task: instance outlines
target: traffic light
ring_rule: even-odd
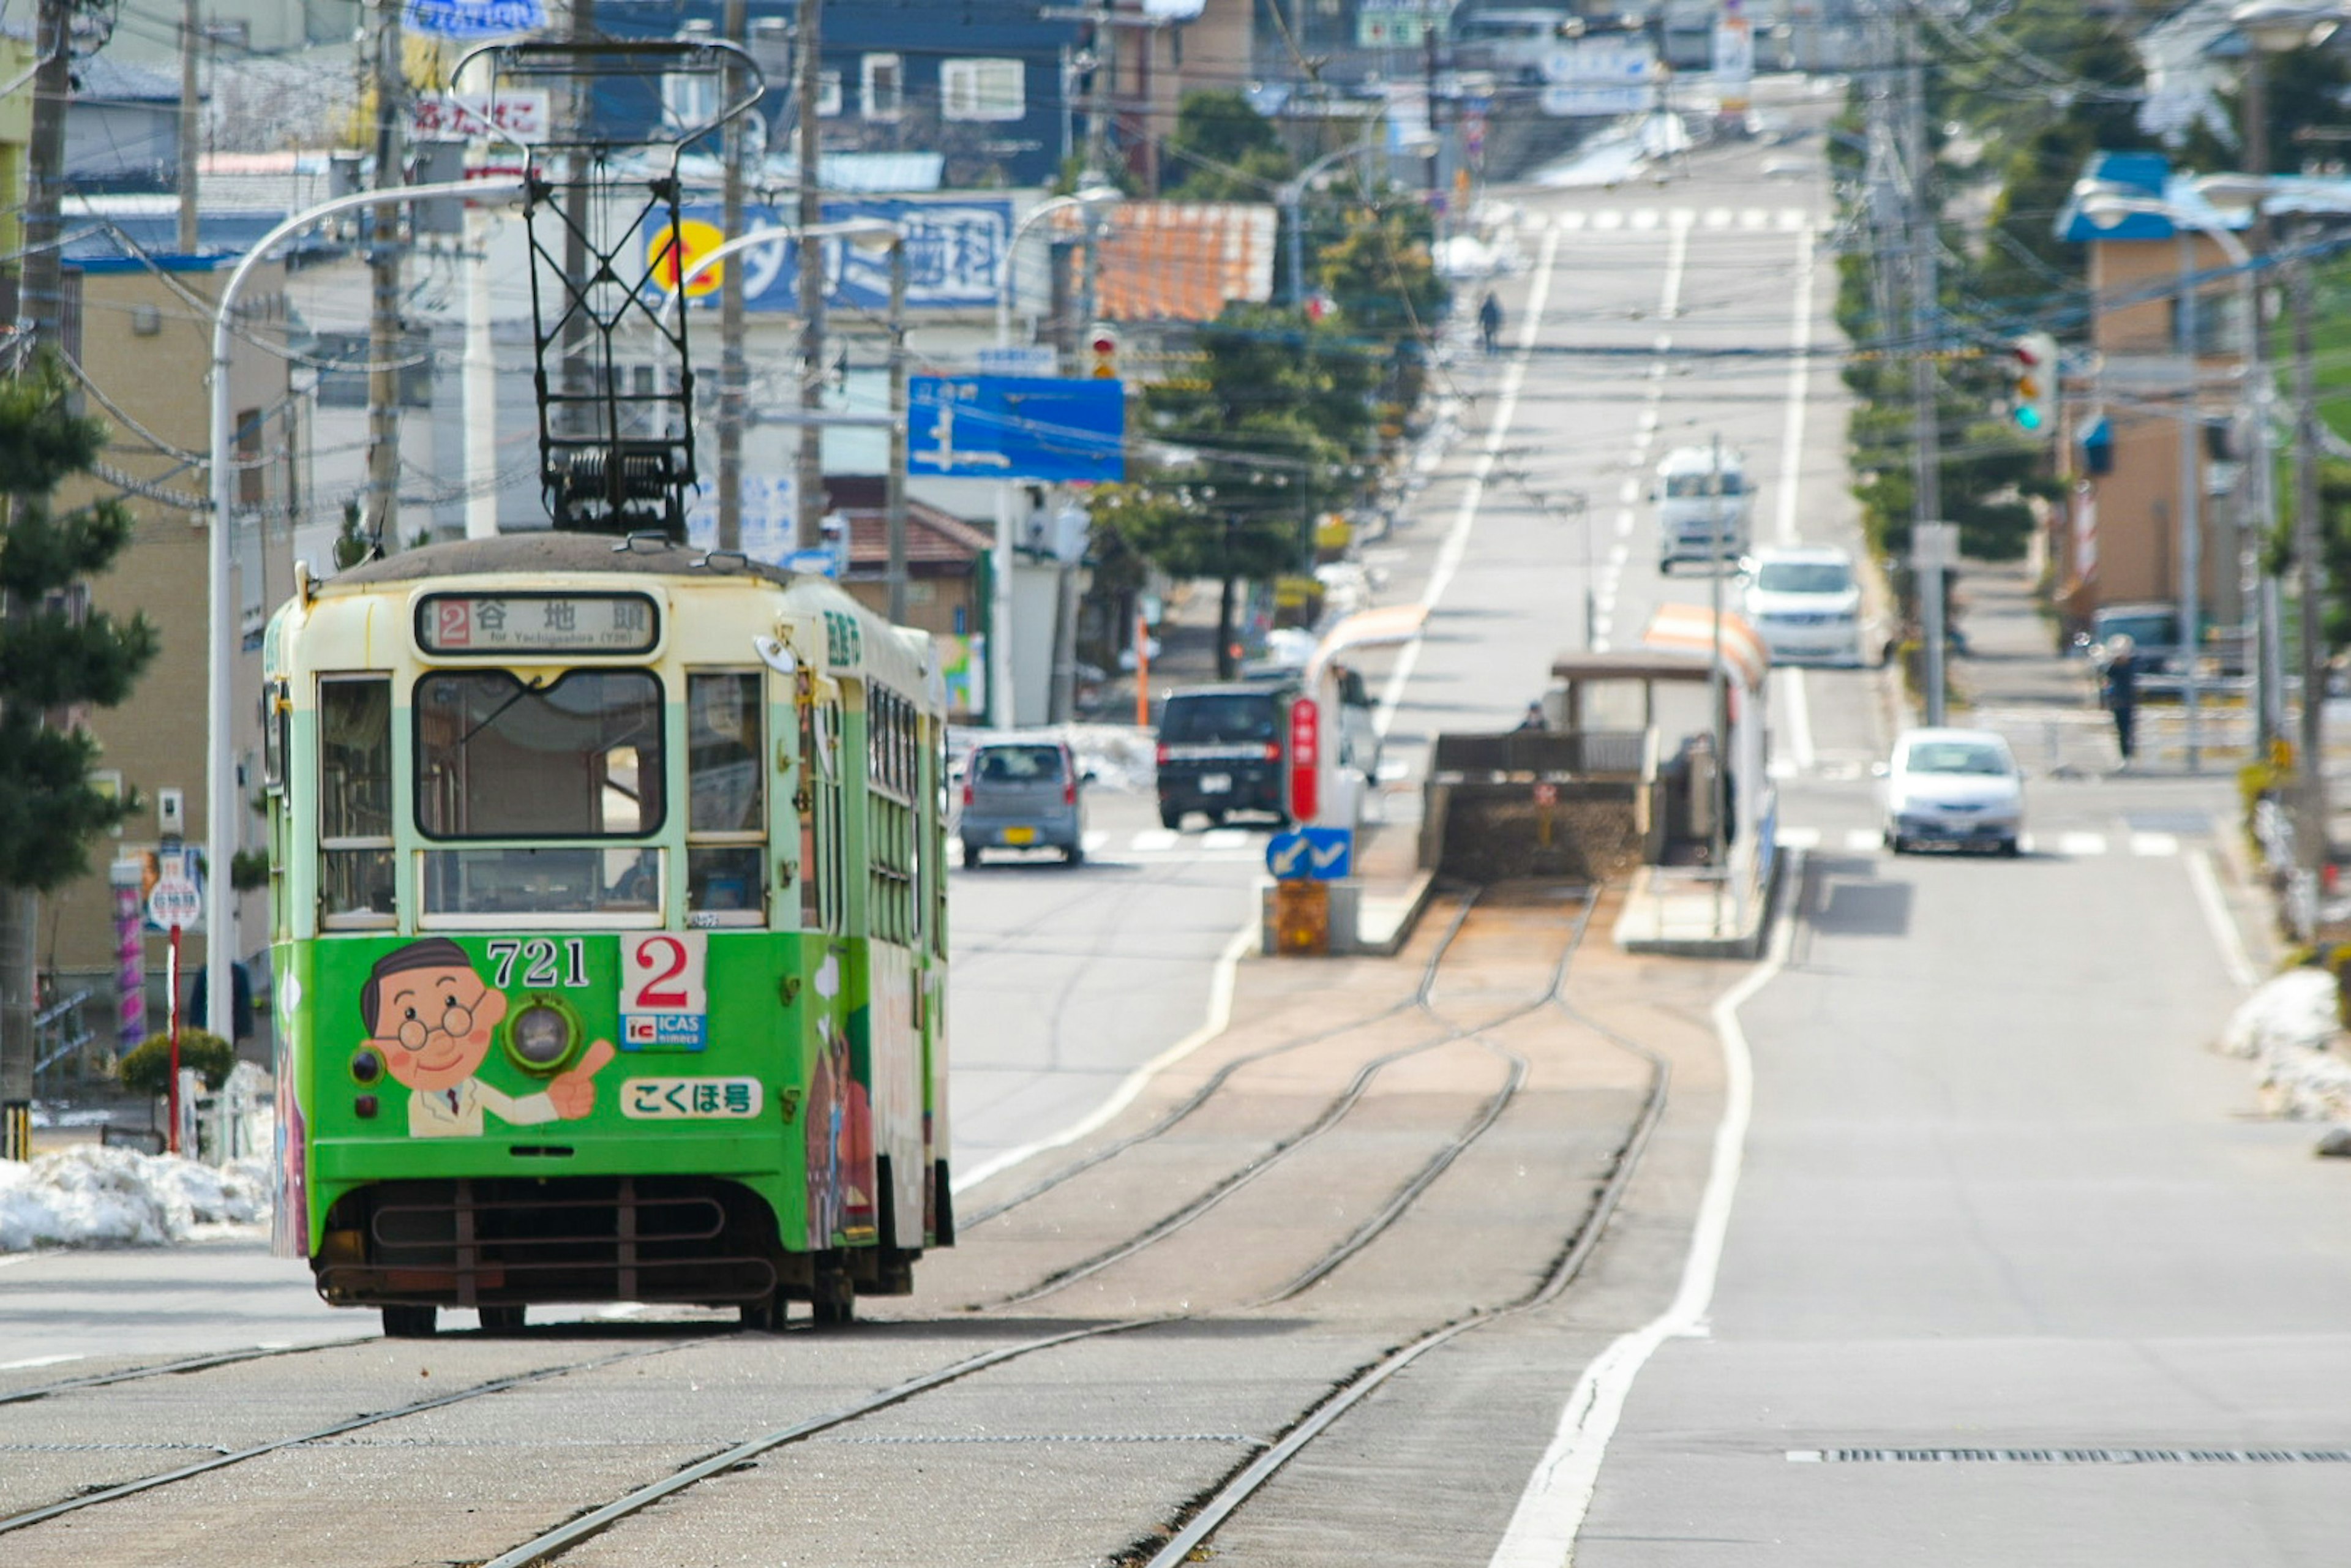
[[[2011,346],[2011,364],[2015,380],[2011,402],[2011,416],[2016,428],[2042,441],[2053,438],[2057,423],[2059,357],[2057,342],[2048,334],[2035,332],[2015,339]]]
[[[1119,374],[1117,364],[1119,343],[1115,331],[1109,324],[1097,322],[1089,330],[1086,341],[1087,374],[1093,379],[1116,379]]]

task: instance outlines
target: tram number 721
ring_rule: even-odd
[[[573,936],[558,943],[550,938],[500,938],[488,941],[486,950],[496,966],[494,985],[503,991],[516,982],[516,967],[521,967],[520,985],[535,988],[585,988],[589,984],[585,938]],[[562,962],[559,978],[559,956]]]

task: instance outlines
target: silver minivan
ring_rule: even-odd
[[[964,771],[957,833],[962,864],[976,865],[986,849],[1058,849],[1070,865],[1081,863],[1084,854],[1083,785],[1087,782],[1068,746],[1057,740],[996,740],[980,745],[968,756]]]

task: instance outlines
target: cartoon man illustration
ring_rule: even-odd
[[[413,941],[379,959],[362,990],[360,1006],[371,1044],[380,1051],[392,1078],[412,1089],[408,1129],[412,1136],[480,1136],[486,1110],[509,1124],[524,1125],[585,1116],[594,1105],[594,1076],[616,1053],[609,1040],[593,1041],[579,1066],[554,1077],[541,1092],[512,1097],[475,1077],[507,1010],[507,998],[478,977],[463,948],[445,937]]]

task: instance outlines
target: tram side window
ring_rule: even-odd
[[[757,925],[764,919],[767,895],[762,680],[757,672],[696,672],[687,675],[688,906],[696,925]]]
[[[393,843],[391,683],[387,677],[324,677],[319,687],[319,903],[321,924],[328,928],[374,928],[392,925],[396,916]]]

